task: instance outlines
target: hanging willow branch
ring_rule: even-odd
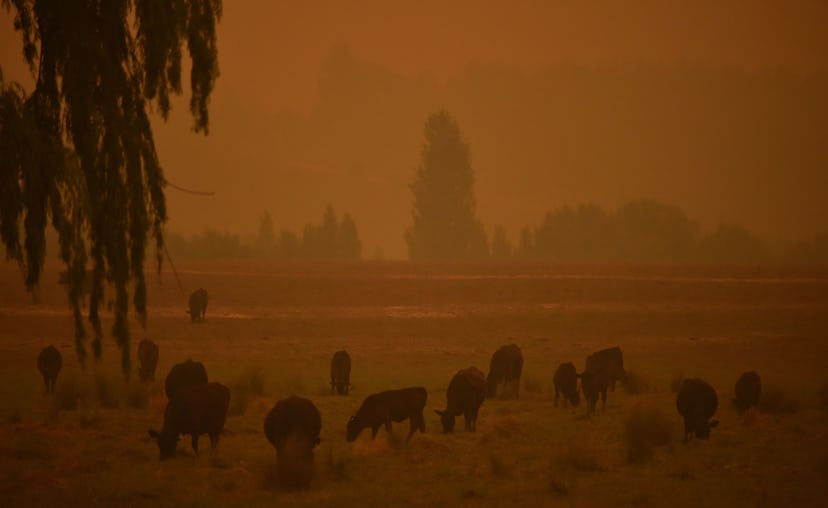
[[[163,171],[158,160],[147,109],[154,104],[166,120],[170,109],[170,94],[181,94],[182,45],[186,44],[192,62],[190,108],[196,132],[208,133],[208,103],[218,72],[215,26],[221,15],[221,0],[96,0],[81,2],[62,0],[0,0],[0,5],[14,15],[14,25],[23,42],[23,55],[34,77],[34,90],[28,93],[16,83],[6,83],[0,71],[0,235],[8,256],[20,262],[28,289],[33,290],[39,282],[45,255],[45,229],[49,221],[58,232],[60,256],[69,271],[69,297],[74,314],[77,355],[82,365],[86,358],[85,332],[80,305],[87,261],[91,258],[93,280],[88,317],[94,333],[93,354],[97,360],[101,355],[101,322],[98,309],[103,299],[105,279],[114,289],[114,323],[112,332],[121,351],[122,367],[126,376],[130,370],[128,311],[130,297],[142,327],[147,315],[144,267],[148,236],[154,240],[159,272],[164,248],[163,228],[167,218]]]

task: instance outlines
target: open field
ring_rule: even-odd
[[[796,269],[665,267],[571,267],[370,263],[335,265],[181,262],[178,267],[187,291],[204,286],[211,294],[205,323],[191,324],[172,272],[150,276],[149,318],[145,332],[133,324],[133,349],[144,335],[161,347],[157,382],[148,388],[121,380],[113,339],[105,338],[104,361],[81,372],[74,355],[71,319],[54,264],[47,267],[36,305],[23,288],[16,264],[0,264],[0,506],[224,506],[228,505],[365,506],[823,506],[828,496],[828,403],[819,397],[828,385],[828,270]],[[190,357],[204,362],[210,378],[232,388],[231,412],[218,450],[212,453],[205,435],[198,459],[183,438],[176,458],[162,463],[146,429],[160,427],[164,408],[163,378],[171,365]],[[443,435],[434,408],[444,408],[447,383],[456,371],[474,364],[486,372],[492,351],[512,341],[522,347],[525,363],[520,400],[487,400],[481,408],[477,432]],[[286,492],[274,485],[275,452],[262,433],[262,420],[275,401],[290,394],[304,395],[315,402],[323,416],[322,441],[315,454],[316,474],[309,491]],[[560,362],[573,361],[580,371],[588,352],[615,344],[623,348],[626,368],[639,380],[638,394],[619,388],[609,395],[606,412],[587,417],[584,408],[554,408],[551,376]],[[367,431],[354,443],[345,443],[345,423],[365,396],[375,391],[421,384],[429,391],[425,432],[404,443],[407,424],[395,425],[395,439],[381,430],[375,442]],[[708,441],[681,442],[682,425],[670,386],[679,375],[703,377],[719,391],[719,424]],[[670,441],[641,461],[629,462],[624,423],[635,409],[649,408],[669,421]],[[796,405],[786,412],[783,402],[741,418],[728,403],[737,375],[751,368],[761,373],[764,392],[789,398]],[[75,410],[56,410],[35,367],[37,353],[47,344],[56,344],[65,358],[55,400],[78,403]],[[331,354],[342,347],[351,353],[353,389],[348,397],[331,396],[327,378]]]

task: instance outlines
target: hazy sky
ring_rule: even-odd
[[[211,106],[211,134],[207,139],[190,133],[182,101],[168,124],[155,122],[159,155],[170,180],[184,186],[217,191],[215,198],[192,197],[169,190],[170,228],[179,231],[198,231],[207,226],[253,233],[260,213],[269,209],[277,225],[298,228],[310,219],[318,220],[326,203],[354,214],[368,257],[379,247],[389,257],[404,256],[403,230],[410,220],[410,194],[407,187],[417,164],[426,115],[443,106],[455,115],[470,144],[477,177],[478,212],[488,227],[503,223],[514,240],[520,226],[538,223],[545,211],[560,204],[593,201],[608,207],[643,195],[677,204],[709,229],[721,220],[744,224],[766,237],[786,240],[828,230],[828,69],[828,1],[451,2],[422,0],[414,2],[225,2],[219,33],[220,76]],[[6,79],[27,79],[10,18],[4,11],[0,20],[0,60]]]

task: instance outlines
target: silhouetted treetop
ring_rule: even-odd
[[[159,270],[163,245],[163,226],[167,218],[164,175],[157,156],[148,111],[154,103],[165,119],[170,111],[170,94],[181,94],[182,48],[185,42],[192,62],[190,107],[195,131],[208,133],[208,101],[218,74],[216,27],[222,8],[221,0],[173,0],[168,2],[113,0],[74,2],[49,0],[0,0],[0,4],[12,13],[35,84],[30,94],[14,83],[5,83],[0,72],[0,200],[0,234],[8,256],[20,261],[29,290],[38,285],[45,254],[44,230],[49,221],[58,232],[61,258],[70,271],[70,297],[75,318],[77,355],[83,364],[86,354],[79,300],[87,257],[91,257],[94,279],[88,316],[95,332],[93,344],[95,358],[101,357],[99,305],[103,297],[104,277],[114,285],[114,335],[121,350],[122,366],[126,374],[130,369],[127,285],[133,284],[132,302],[143,326],[146,318],[146,286],[143,269],[148,234],[155,240]]]
[[[430,259],[457,260],[487,256],[486,233],[476,214],[476,202],[473,188],[475,180],[468,143],[464,139],[457,123],[445,110],[429,115],[424,130],[424,143],[421,153],[421,161],[410,187],[413,194],[412,225],[406,230],[406,239],[410,259],[417,260]]]

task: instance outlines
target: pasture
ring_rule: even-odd
[[[181,262],[177,265],[187,292],[202,286],[211,293],[205,322],[191,323],[172,271],[149,275],[149,318],[145,332],[133,321],[133,358],[140,338],[154,339],[161,351],[155,383],[140,385],[134,372],[128,384],[121,378],[114,340],[105,336],[103,361],[80,370],[75,356],[72,321],[55,265],[47,265],[36,305],[23,288],[16,264],[0,264],[0,505],[5,506],[603,506],[824,506],[828,483],[828,271],[782,268],[615,267],[568,267],[517,265],[421,265],[405,263],[285,264],[254,262]],[[147,428],[160,428],[166,403],[162,382],[171,365],[191,357],[204,363],[210,378],[231,388],[230,413],[217,451],[202,436],[200,457],[194,456],[187,437],[181,440],[175,459],[161,462]],[[308,491],[285,491],[274,482],[275,452],[262,433],[263,418],[277,400],[293,394],[313,399],[322,416],[321,444],[315,450],[316,474]],[[453,434],[443,435],[435,409],[443,409],[448,382],[457,370],[473,365],[487,372],[493,350],[512,341],[521,347],[525,362],[519,400],[487,400],[481,408],[476,433],[465,433],[461,416]],[[572,360],[580,372],[590,351],[619,344],[635,385],[608,393],[607,409],[587,418],[585,406],[555,409],[552,376],[559,363]],[[374,442],[366,430],[354,444],[345,442],[345,423],[366,396],[378,390],[423,385],[428,391],[425,432],[404,443],[409,423],[395,424],[392,439],[381,429]],[[718,426],[707,441],[682,442],[682,426],[671,387],[681,376],[704,378],[719,392]],[[747,369],[762,375],[764,407],[740,416],[730,405],[734,382]],[[47,396],[35,366],[38,352],[51,343],[63,353],[63,364],[54,398]],[[352,360],[350,395],[332,396],[328,379],[331,354],[347,348]],[[653,434],[661,436],[653,449],[634,443]],[[633,415],[639,427],[625,427]]]

